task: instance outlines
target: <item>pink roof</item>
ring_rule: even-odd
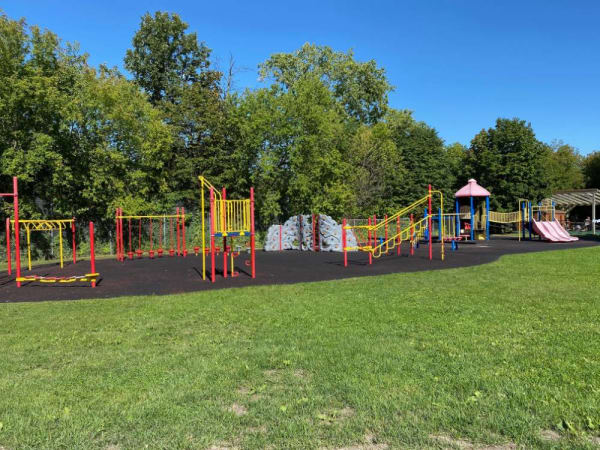
[[[469,179],[467,185],[466,185],[456,192],[455,197],[459,198],[464,197],[483,197],[490,196],[490,193],[484,188],[478,185],[475,179]]]

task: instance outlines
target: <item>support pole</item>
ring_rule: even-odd
[[[11,275],[12,273],[12,266],[11,268],[12,262],[11,254],[10,233],[10,219],[8,216],[6,219],[6,238],[7,252],[6,250],[7,258],[7,264],[8,274]]]
[[[90,245],[90,256],[91,274],[96,273],[95,264],[95,253],[94,230],[94,226],[93,222],[89,223]],[[92,288],[96,288],[96,282],[92,280]]]
[[[428,187],[428,196],[429,194],[428,203],[428,231],[429,237],[428,241],[429,253],[429,260],[432,260],[432,234],[433,236],[432,229],[432,191],[431,184],[429,184]]]
[[[594,192],[592,198],[592,227],[593,233],[595,236],[596,232],[596,192]]]
[[[347,252],[346,248],[347,246],[347,237],[346,232],[347,234],[346,225],[346,221],[345,217],[342,221],[342,246],[344,261],[344,267],[348,267]]]
[[[73,216],[72,228],[71,226],[72,238],[73,260],[73,264],[76,264],[76,238],[75,231],[76,227],[75,223],[75,219]]]
[[[183,250],[182,248],[183,256],[186,257],[187,256],[186,239],[185,217],[185,211],[184,207],[181,208],[182,216],[182,244]]]
[[[256,278],[256,273],[255,250],[255,228],[254,193],[254,189],[252,186],[250,189],[250,216],[251,238],[251,274],[252,278]]]
[[[213,188],[211,186],[210,191],[210,235],[211,257],[211,282],[214,283],[216,278],[215,255],[215,238],[214,234],[215,230],[215,197]]]
[[[228,274],[227,273],[227,259],[228,255],[227,246],[227,239],[226,235],[227,227],[227,219],[226,215],[227,209],[226,194],[226,190],[223,186],[222,190],[221,213],[221,230],[223,237],[223,277],[227,278]]]
[[[13,177],[13,194],[14,224],[15,242],[16,276],[18,280],[21,276],[21,271],[20,248],[20,231],[19,218],[18,195],[18,184],[17,177]],[[17,280],[17,287],[21,287],[21,282]]]
[[[181,224],[180,215],[180,209],[178,206],[176,209],[176,216],[177,214],[176,223],[176,229],[177,249],[177,256],[181,256],[181,250],[180,229],[180,222]]]
[[[457,199],[455,200],[456,218],[456,222],[455,220],[456,228],[456,236],[459,237],[460,237],[460,231],[461,233],[460,227],[461,223],[460,222],[460,209],[459,200]]]
[[[400,216],[398,216],[396,221],[396,225],[397,245],[397,256],[400,256],[401,252],[401,241],[402,237],[400,231]]]
[[[528,209],[529,227],[528,225],[529,233],[529,240],[532,240],[532,224],[533,220],[532,207],[532,202],[529,201],[528,204]]]
[[[470,240],[473,241],[474,239],[474,218],[475,214],[474,205],[474,199],[471,195],[470,200],[470,227],[471,225],[470,234]]]
[[[489,219],[490,207],[489,196],[487,196],[485,197],[486,201],[486,240],[489,240],[490,238],[490,223]]]
[[[206,238],[205,234],[206,230],[205,225],[205,203],[204,182],[202,177],[201,182],[201,217],[202,239],[202,279],[206,281]]]
[[[370,246],[369,253],[369,263],[371,266],[372,262],[372,251],[371,251],[373,248],[372,243],[374,238],[373,237],[373,233],[371,230],[371,228],[369,228],[369,234],[368,232],[369,240],[369,248]],[[369,227],[371,226],[372,222],[370,216],[368,222]]]
[[[412,213],[410,215],[410,254],[411,256],[414,255],[414,217]]]
[[[63,267],[63,227],[62,223],[60,224],[59,225],[59,247],[60,264],[61,270]]]
[[[438,208],[438,241],[442,242],[441,241],[443,240],[442,231],[442,225],[443,217],[441,208]]]

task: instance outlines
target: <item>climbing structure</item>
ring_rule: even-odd
[[[249,238],[248,250],[250,254],[250,260],[246,263],[250,267],[252,279],[256,277],[255,262],[255,234],[254,211],[254,189],[250,187],[250,195],[249,199],[231,200],[226,199],[226,189],[222,188],[221,193],[204,177],[200,175],[201,201],[202,279],[206,280],[206,256],[209,251],[211,255],[211,281],[216,282],[216,258],[217,250],[216,239],[222,238],[223,268],[223,277],[228,278],[228,258],[231,271],[229,275],[233,277],[239,275],[235,270],[234,258],[240,255],[240,250],[234,251],[234,238]],[[206,242],[207,230],[209,239],[209,248]],[[206,202],[208,196],[209,210],[206,209]]]
[[[295,250],[312,251],[332,251],[339,252],[343,251],[342,244],[342,226],[329,216],[322,214],[314,214],[312,215],[304,215],[292,216],[283,224],[275,225],[271,225],[268,230],[264,245],[265,251]],[[356,245],[356,240],[353,233],[349,232],[347,238],[351,245]]]

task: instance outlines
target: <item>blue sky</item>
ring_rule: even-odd
[[[530,121],[539,139],[546,141],[561,139],[587,153],[600,148],[600,25],[600,1],[560,1],[424,0],[379,2],[325,1],[284,2],[280,1],[247,1],[209,2],[181,0],[158,1],[4,0],[0,7],[12,18],[25,17],[29,23],[50,29],[67,41],[77,41],[90,58],[92,64],[106,63],[122,67],[123,57],[143,13],[157,10],[177,12],[212,50],[224,68],[231,53],[243,70],[237,77],[237,88],[259,87],[256,67],[273,53],[293,51],[306,42],[330,46],[338,50],[353,49],[358,60],[376,59],[396,89],[389,98],[392,107],[412,109],[415,117],[435,127],[446,142],[468,143],[479,130],[493,126],[496,117],[517,117]]]

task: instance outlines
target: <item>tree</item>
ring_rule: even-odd
[[[492,195],[490,201],[495,208],[514,210],[519,199],[523,198],[535,201],[540,200],[549,194],[549,181],[547,172],[544,167],[548,159],[548,149],[546,145],[536,139],[535,134],[530,124],[517,118],[512,119],[498,118],[494,128],[483,130],[475,136],[471,142],[469,153],[470,172],[477,179],[479,184],[487,188]]]
[[[366,62],[355,61],[353,52],[337,52],[326,46],[319,46],[307,43],[293,53],[278,53],[273,55],[266,61],[259,65],[260,74],[263,79],[271,78],[285,90],[294,90],[299,82],[304,79],[307,75],[317,77],[343,107],[348,115],[362,123],[369,124],[377,122],[385,115],[387,108],[388,94],[392,89],[386,78],[384,69],[378,68],[374,60]]]
[[[582,169],[583,160],[581,156],[575,148],[560,141],[556,141],[551,144],[546,168],[548,174],[550,191],[553,192],[559,190],[578,189],[584,187],[584,177]]]
[[[410,111],[402,111],[392,110],[385,119],[391,130],[392,139],[401,155],[405,169],[405,173],[394,173],[388,181],[388,192],[386,196],[394,208],[405,206],[426,195],[430,183],[434,189],[442,191],[448,197],[451,193],[452,174],[443,141],[438,135],[436,130],[422,122],[415,121]]]
[[[591,188],[600,188],[600,151],[595,151],[586,156],[583,162],[583,171],[585,175],[585,181],[586,187]]]
[[[166,172],[164,168],[171,139],[169,127],[163,121],[161,112],[153,107],[137,86],[120,75],[116,70],[103,67],[98,71],[88,65],[85,57],[79,54],[76,48],[67,44],[63,46],[55,34],[0,16],[1,31],[11,45],[7,46],[0,82],[0,160],[3,176],[19,176],[22,217],[32,218],[45,217],[51,218],[75,216],[83,220],[94,220],[100,232],[112,226],[115,205],[138,207],[164,203]]]
[[[208,70],[210,65],[209,59],[210,51],[203,43],[198,43],[196,33],[186,33],[188,26],[178,15],[158,11],[152,16],[147,12],[142,18],[139,30],[135,34],[132,41],[133,49],[127,50],[124,61],[126,69],[131,72],[136,82],[148,93],[153,104],[157,104],[163,100],[174,102],[181,96],[181,92],[184,86],[195,83],[210,85],[214,82],[214,74]]]

